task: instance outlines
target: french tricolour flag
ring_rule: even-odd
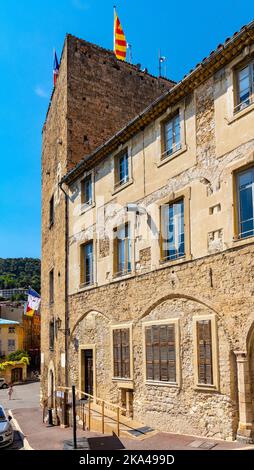
[[[54,86],[55,88],[56,84],[59,72],[59,65],[57,55],[55,50],[54,53],[54,61],[53,74],[53,78]]]

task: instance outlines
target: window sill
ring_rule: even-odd
[[[238,238],[236,235],[233,239],[230,247],[234,247],[247,245],[254,242],[254,237],[252,234],[251,236],[244,238]]]
[[[133,179],[131,178],[130,180],[123,184],[114,188],[114,192],[113,190],[112,195],[113,196],[119,192],[132,184],[133,184]]]
[[[133,380],[131,378],[127,379],[123,378],[119,378],[113,377],[112,379],[113,383],[116,383],[118,388],[121,389],[129,389],[133,390]]]
[[[81,204],[80,216],[81,215],[82,215],[87,212],[91,209],[95,207],[95,202],[94,202],[90,204]]]
[[[207,385],[196,384],[194,388],[195,391],[199,391],[212,392],[216,392],[218,393],[219,391],[217,386],[215,385],[209,385],[205,384]]]
[[[151,385],[154,386],[160,386],[171,387],[177,389],[181,388],[179,387],[181,386],[177,383],[173,382],[154,381],[145,380],[145,384],[149,386]]]
[[[252,103],[242,110],[235,113],[234,113],[232,117],[226,119],[228,125],[232,124],[233,123],[250,112],[254,110],[254,103]]]
[[[123,280],[128,279],[134,275],[134,273],[132,272],[130,272],[126,274],[117,274],[113,275],[113,279],[112,277],[111,282],[112,282],[116,281],[115,282]]]
[[[157,166],[158,168],[171,161],[183,153],[187,151],[187,146],[186,144],[181,147],[181,148],[170,155],[162,159],[161,157],[160,161],[157,164]]]
[[[173,260],[160,260],[159,263],[159,267],[169,266],[173,265],[172,266],[183,263],[184,262],[188,261],[192,259],[192,256],[190,255],[185,255],[183,256]]]
[[[78,292],[82,292],[93,289],[97,287],[97,283],[95,282],[92,284],[87,285],[81,284],[79,286]]]

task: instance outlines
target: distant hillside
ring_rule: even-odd
[[[41,263],[40,259],[28,258],[0,258],[0,289],[22,288],[26,288],[30,286],[34,289],[40,294],[40,275]]]

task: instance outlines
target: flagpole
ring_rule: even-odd
[[[116,7],[114,4],[113,8],[114,14],[113,31],[113,50],[115,53],[115,27],[116,11]]]

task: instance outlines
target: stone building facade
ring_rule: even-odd
[[[150,97],[150,105],[129,122],[129,115],[119,131],[106,136],[99,133],[104,143],[93,140],[94,145],[86,153],[75,134],[84,125],[85,115],[76,123],[75,100],[69,110],[74,113],[69,131],[64,115],[66,135],[66,152],[70,159],[62,170],[58,187],[55,174],[55,195],[58,191],[66,212],[54,206],[55,219],[51,228],[43,226],[44,253],[43,268],[43,349],[42,390],[44,398],[55,385],[75,383],[80,390],[125,407],[130,415],[147,425],[163,430],[228,439],[239,438],[251,442],[254,436],[254,315],[253,307],[254,275],[253,265],[254,239],[254,24],[252,23],[221,45],[181,81],[154,101]],[[50,275],[54,268],[54,302],[49,303]],[[48,167],[50,156],[47,136],[44,141],[44,166]],[[54,94],[61,93],[67,63],[63,62],[63,71]],[[45,213],[50,207],[50,193],[45,186],[43,190]],[[51,346],[54,351],[49,352],[48,336],[50,325],[54,327]],[[57,103],[52,102],[50,110],[53,122]],[[58,271],[58,259],[66,268]],[[54,153],[56,169],[60,156]],[[71,80],[70,88],[74,89],[76,82]],[[52,140],[58,137],[52,129]],[[131,66],[119,64],[124,70]],[[108,131],[105,121],[100,125]],[[93,121],[96,136],[97,122]]]

